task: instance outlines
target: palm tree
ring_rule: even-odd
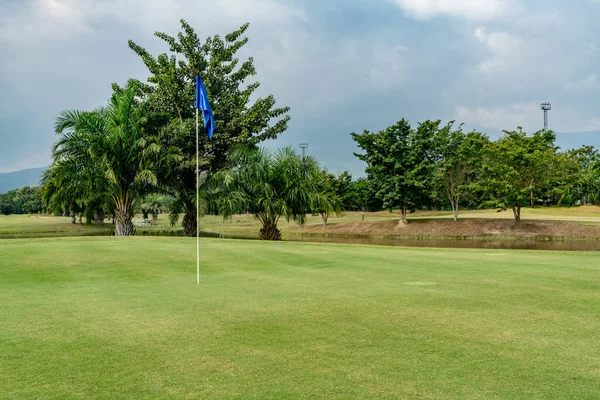
[[[101,172],[95,162],[89,158],[62,158],[55,160],[42,176],[42,196],[48,207],[56,213],[59,210],[68,210],[73,224],[75,224],[77,212],[86,212],[86,223],[91,224],[92,217],[98,222],[103,223],[104,217],[104,206],[110,195],[107,180]]]
[[[133,218],[135,205],[158,183],[154,170],[160,148],[155,137],[144,133],[145,105],[135,98],[139,91],[135,85],[113,93],[107,107],[91,112],[73,110],[62,112],[55,124],[55,131],[62,136],[53,148],[54,162],[59,164],[68,163],[75,165],[89,165],[91,170],[96,170],[106,185],[106,191],[113,200],[115,208],[115,235],[120,236],[128,236],[134,234]],[[95,188],[94,181],[82,179]],[[78,172],[74,172],[72,179],[76,179]]]
[[[315,159],[311,157],[302,158],[289,146],[273,153],[263,149],[243,150],[234,153],[232,159],[234,168],[217,173],[215,178],[222,190],[217,203],[218,210],[225,218],[233,214],[246,211],[254,215],[261,222],[260,239],[265,240],[281,240],[281,233],[277,225],[282,216],[288,221],[293,220],[300,224],[304,224],[307,212],[318,207],[319,203],[323,208],[329,201],[325,195],[319,191],[320,169]]]

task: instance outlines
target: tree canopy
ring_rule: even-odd
[[[276,107],[275,96],[256,97],[255,93],[261,84],[250,80],[256,73],[253,57],[241,62],[237,54],[249,41],[244,35],[250,24],[246,24],[222,38],[216,35],[201,41],[193,28],[185,21],[181,20],[181,30],[175,37],[163,32],[156,32],[156,36],[167,44],[169,52],[155,56],[133,41],[129,41],[129,46],[142,60],[151,74],[147,83],[138,82],[147,100],[147,106],[151,116],[151,126],[156,132],[163,149],[177,149],[183,158],[161,165],[157,172],[160,190],[174,197],[171,211],[175,214],[184,213],[183,225],[186,235],[195,235],[197,218],[195,201],[196,157],[195,128],[195,77],[200,76],[205,84],[214,115],[217,129],[212,139],[201,136],[199,146],[201,169],[215,173],[226,167],[230,149],[241,145],[253,147],[268,139],[273,139],[286,130],[289,119],[289,107]]]

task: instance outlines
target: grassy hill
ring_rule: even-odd
[[[9,191],[27,186],[34,186],[39,185],[41,176],[47,167],[36,168],[28,169],[7,173],[0,173],[0,193],[5,193]]]

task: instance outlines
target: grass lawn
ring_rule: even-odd
[[[522,209],[522,220],[527,221],[554,221],[577,222],[588,224],[600,224],[600,206],[585,206],[568,208],[564,207],[546,207],[526,208]],[[239,215],[233,217],[232,222],[228,221],[223,223],[221,217],[208,216],[201,219],[201,229],[205,231],[228,234],[251,234],[256,235],[260,228],[259,222],[251,215]],[[461,211],[459,219],[511,220],[514,218],[511,210],[500,212],[493,210],[467,210]],[[437,219],[450,220],[454,217],[451,211],[418,211],[408,215],[409,225],[411,220],[432,220]],[[400,219],[400,211],[389,212],[389,211],[365,213],[365,222],[382,222]],[[346,212],[339,216],[330,216],[328,223],[332,225],[361,222],[362,212]],[[284,219],[278,223],[284,234],[301,232],[295,223],[288,224]],[[306,226],[323,224],[320,216],[308,216]]]
[[[114,226],[108,218],[103,226],[95,223],[91,225],[71,224],[71,217],[60,217],[45,215],[0,215],[0,238],[31,237],[77,236],[111,235],[114,230]],[[136,227],[137,232],[142,235],[144,231],[151,232],[161,232],[181,230],[180,226],[171,227],[168,220],[168,215],[163,214],[149,227]],[[135,217],[141,219],[141,214]]]
[[[95,224],[91,226],[71,224],[69,217],[61,217],[29,215],[12,215],[8,216],[0,215],[0,238],[66,236],[83,236],[105,234],[110,234],[115,229],[108,219],[104,226]],[[523,208],[522,217],[524,221],[556,221],[579,222],[585,224],[600,224],[600,206],[587,206],[567,208],[551,207]],[[260,230],[260,223],[251,215],[238,215],[224,222],[222,218],[217,216],[206,216],[200,219],[201,230],[206,232],[257,237]],[[151,227],[136,227],[138,235],[149,234],[181,233],[182,229],[179,224],[171,228],[167,214],[161,214]],[[511,210],[499,213],[494,210],[467,210],[461,212],[460,219],[513,219]],[[409,221],[414,220],[431,220],[440,219],[445,221],[452,219],[452,212],[444,211],[419,211],[409,215]],[[332,216],[328,219],[330,225],[353,223],[361,221],[363,213],[357,212],[346,212],[339,216]],[[366,213],[366,222],[381,222],[401,219],[399,211],[392,212],[382,211],[383,212]],[[280,220],[279,225],[284,235],[289,234],[303,233],[294,222],[288,223],[284,220]],[[306,226],[322,225],[321,216],[308,216]]]
[[[10,399],[114,399],[118,398],[301,399],[429,398],[464,399],[600,399],[600,258],[594,253],[416,249],[320,244],[202,240],[202,285],[195,285],[195,241],[184,238],[94,238],[0,240],[0,397]]]

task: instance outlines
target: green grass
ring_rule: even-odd
[[[59,236],[84,236],[110,234],[113,230],[113,225],[107,222],[104,226],[95,224],[91,226],[71,224],[69,217],[34,216],[24,215],[12,215],[8,216],[0,215],[0,238]],[[595,206],[569,208],[551,207],[524,208],[522,212],[522,220],[568,221],[579,222],[587,224],[600,224],[600,207]],[[217,216],[206,216],[200,219],[201,230],[206,232],[257,237],[260,229],[260,223],[251,215],[236,215],[229,221]],[[183,229],[178,225],[171,227],[168,220],[168,215],[162,213],[151,227],[137,227],[137,235],[150,234],[181,233]],[[460,218],[467,219],[513,219],[512,210],[498,213],[494,210],[467,210],[461,212]],[[409,220],[428,219],[452,219],[452,212],[442,211],[419,211],[409,215]],[[338,224],[358,222],[362,220],[362,212],[346,212],[341,215],[330,217],[329,224]],[[396,211],[392,213],[384,212],[366,213],[366,221],[379,221],[400,220],[400,214]],[[301,233],[294,222],[289,223],[282,219],[278,224],[284,235]],[[322,224],[321,216],[307,216],[307,226]]]
[[[87,236],[110,235],[114,231],[114,227],[108,218],[103,226],[95,223],[91,225],[71,224],[71,217],[60,217],[45,215],[0,215],[0,238],[37,237],[80,236]],[[145,232],[171,232],[181,230],[180,226],[172,227],[170,226],[167,215],[159,215],[158,221],[153,221],[152,226],[146,227],[136,227],[137,233],[142,234]],[[138,219],[142,216],[136,216]]]
[[[586,206],[569,208],[561,207],[546,207],[526,208],[522,209],[522,218],[525,222],[529,220],[542,221],[568,221],[592,224],[600,224],[600,206]],[[256,235],[260,228],[259,222],[251,215],[238,215],[233,217],[232,222],[228,220],[223,223],[222,218],[211,216],[204,217],[201,221],[201,229],[208,232],[231,234]],[[512,211],[497,212],[496,210],[465,210],[460,213],[460,219],[513,219]],[[408,215],[409,224],[412,220],[433,219],[453,219],[452,211],[418,211]],[[331,216],[327,222],[331,225],[335,224],[354,223],[362,220],[362,212],[346,212],[339,216]],[[400,220],[400,211],[389,212],[384,210],[383,212],[365,213],[365,221],[379,221]],[[288,223],[284,219],[278,223],[284,234],[289,233],[298,233],[295,223]],[[308,216],[306,226],[323,224],[320,216]]]
[[[596,399],[600,397],[600,301],[600,263],[596,253],[534,252],[385,248],[357,246],[202,240],[202,285],[195,285],[195,241],[184,238],[136,238],[20,239],[0,242],[0,397],[10,399],[113,399],[117,398],[294,399],[436,398],[453,399]]]

